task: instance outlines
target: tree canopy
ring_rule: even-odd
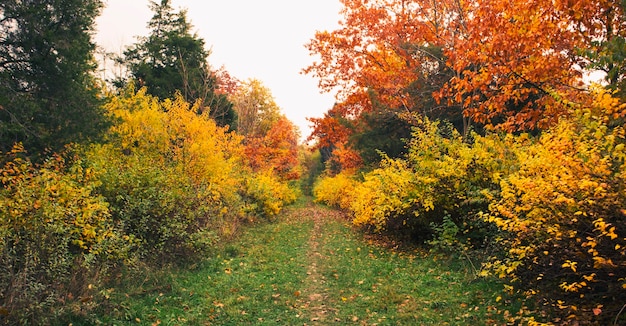
[[[362,115],[381,110],[394,113],[410,122],[415,114],[437,119],[442,118],[452,121],[465,135],[471,126],[513,132],[542,130],[556,124],[559,119],[570,114],[568,102],[589,103],[590,99],[584,92],[583,76],[587,68],[605,71],[609,87],[624,91],[624,4],[620,1],[587,0],[583,1],[499,1],[487,0],[478,2],[401,0],[383,1],[343,0],[342,19],[339,28],[333,31],[319,31],[306,46],[318,59],[302,71],[318,78],[321,91],[335,92],[338,102],[326,117],[311,119],[315,129],[311,136],[322,146],[333,139],[340,139],[354,149],[356,144],[345,140],[364,129],[350,128],[343,122],[353,120],[352,125],[357,124]],[[326,128],[343,123],[343,128]]]
[[[175,11],[169,0],[161,0],[160,3],[150,1],[150,7],[154,14],[148,24],[150,35],[146,37],[139,37],[137,42],[124,52],[123,62],[127,64],[133,80],[141,86],[147,86],[150,94],[162,99],[174,98],[176,93],[180,92],[184,99],[192,103],[200,101],[200,110],[209,110],[209,114],[220,126],[228,125],[232,126],[235,121],[235,114],[226,94],[218,92],[219,86],[217,75],[211,68],[207,61],[210,52],[206,50],[204,40],[192,31],[192,26],[188,21],[185,10]]]
[[[281,116],[280,109],[270,91],[259,79],[250,79],[240,83],[230,98],[234,105],[234,109],[237,115],[237,129],[240,134],[247,137],[263,136],[269,131],[272,125],[278,121]]]
[[[14,143],[21,142],[30,153],[39,153],[46,150],[57,151],[67,143],[84,141],[96,138],[106,125],[98,97],[98,88],[92,74],[95,68],[92,54],[95,47],[91,40],[94,21],[103,5],[100,0],[65,0],[31,1],[5,0],[0,3],[0,151],[10,150]]]

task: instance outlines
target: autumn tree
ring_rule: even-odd
[[[251,166],[255,172],[271,171],[284,180],[291,180],[299,178],[300,174],[298,144],[300,135],[297,127],[281,113],[281,109],[277,104],[269,89],[258,79],[248,79],[238,85],[230,97],[238,117],[237,126],[237,132],[245,137],[244,142],[246,146],[245,152]]]
[[[353,132],[353,121],[348,117],[344,117],[339,106],[335,105],[332,109],[328,110],[321,118],[308,118],[308,121],[312,123],[313,131],[306,140],[314,142],[312,149],[320,151],[320,163],[325,164],[331,164],[331,170],[335,172],[339,172],[341,166],[332,167],[332,161],[336,161],[340,159],[336,157],[338,153],[334,150],[339,147],[345,148],[348,143]]]
[[[319,78],[319,86],[323,91],[335,92],[338,102],[332,109],[334,118],[327,117],[312,119],[314,129],[312,138],[329,140],[327,130],[323,130],[323,126],[335,125],[340,121],[351,120],[355,123],[346,136],[352,140],[346,146],[357,149],[371,161],[377,160],[376,151],[381,150],[399,153],[403,143],[399,138],[410,135],[410,127],[413,112],[433,116],[440,116],[444,112],[454,112],[446,115],[462,121],[461,110],[454,106],[436,105],[433,93],[440,90],[443,85],[454,76],[447,64],[443,49],[449,46],[447,38],[448,29],[443,28],[445,21],[449,21],[456,8],[442,1],[423,3],[416,1],[367,1],[345,0],[342,12],[344,18],[339,29],[331,32],[318,32],[307,46],[310,52],[320,57],[317,61],[305,68],[304,72]],[[375,135],[380,139],[375,141],[368,137]],[[468,123],[459,122],[459,126],[467,127]]]
[[[340,29],[330,32],[318,32],[307,48],[320,58],[303,71],[319,78],[319,87],[325,91],[335,91],[341,103],[351,98],[361,98],[361,106],[349,105],[364,111],[371,107],[371,94],[388,107],[429,115],[436,112],[450,112],[454,118],[462,113],[465,118],[456,123],[466,130],[471,119],[489,127],[507,130],[528,130],[549,127],[568,111],[566,103],[587,98],[581,88],[583,68],[589,66],[607,71],[607,77],[617,84],[621,79],[623,58],[619,60],[624,37],[623,6],[617,1],[586,0],[574,3],[541,1],[480,1],[471,3],[454,1],[414,1],[408,0],[376,1],[344,0],[343,19]],[[345,114],[358,115],[360,111],[349,111]],[[581,55],[589,49],[592,55]]]
[[[237,115],[237,132],[246,137],[256,137],[263,136],[268,133],[271,128],[281,117],[280,109],[270,91],[259,79],[250,79],[241,83],[230,97]]]
[[[186,101],[193,103],[200,101],[199,111],[209,110],[211,117],[220,125],[233,125],[235,118],[235,114],[226,94],[218,92],[219,86],[216,74],[209,65],[207,61],[210,52],[205,49],[205,41],[191,32],[192,26],[187,19],[186,10],[175,12],[171,5],[170,0],[161,0],[160,3],[150,1],[150,7],[154,14],[148,24],[150,35],[146,37],[139,37],[137,42],[125,51],[122,61],[128,65],[132,78],[142,86],[147,86],[149,93],[162,99],[173,98],[177,91],[181,93]]]
[[[8,152],[16,142],[22,142],[29,153],[42,153],[46,150],[57,151],[67,143],[85,141],[97,138],[107,124],[101,111],[96,84],[92,74],[95,68],[93,57],[94,45],[91,39],[95,19],[102,8],[102,2],[95,0],[71,0],[27,1],[7,0],[0,3],[0,151]]]
[[[284,180],[294,180],[299,178],[301,174],[299,163],[299,149],[298,145],[299,133],[297,127],[284,116],[280,116],[277,121],[273,123],[265,135],[249,138],[246,147],[245,152],[254,171],[271,170]]]

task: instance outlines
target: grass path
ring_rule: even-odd
[[[222,247],[210,258],[184,269],[168,269],[126,282],[108,291],[109,301],[103,304],[104,314],[98,319],[106,325],[324,325],[341,324],[364,325],[501,325],[500,314],[506,309],[495,304],[498,288],[495,284],[475,279],[463,268],[439,262],[416,252],[402,252],[386,248],[356,232],[339,212],[308,202],[298,206],[288,208],[277,222],[246,228],[237,240]]]

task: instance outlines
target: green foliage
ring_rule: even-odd
[[[607,86],[609,90],[617,91],[616,95],[623,99],[626,99],[626,31],[622,28],[612,26],[613,22],[623,22],[626,18],[626,1],[615,1],[612,5],[616,7],[605,11],[606,27],[607,29],[605,38],[592,41],[593,47],[581,51],[586,58],[590,61],[589,68],[599,70],[605,73],[604,79],[608,84]]]
[[[21,142],[33,159],[42,160],[47,156],[40,154],[61,151],[67,143],[96,139],[107,127],[98,97],[99,90],[91,74],[95,68],[92,55],[94,48],[91,38],[94,21],[102,6],[102,0],[60,0],[28,2],[13,0],[7,0],[0,3],[0,151],[10,151],[14,143]]]
[[[445,252],[450,252],[458,254],[455,250],[459,244],[458,240],[460,229],[452,220],[449,215],[445,215],[441,224],[430,223],[433,230],[434,237],[427,243],[436,251]]]
[[[211,70],[207,62],[209,53],[205,48],[205,42],[195,34],[191,33],[192,26],[187,20],[186,11],[174,12],[169,0],[161,0],[160,3],[151,0],[150,6],[154,14],[148,24],[150,35],[146,37],[140,37],[138,42],[124,52],[123,62],[127,64],[135,82],[139,83],[140,87],[147,86],[149,94],[161,99],[174,98],[178,91],[186,101],[193,104],[199,101],[197,112],[208,111],[210,116],[221,126],[234,126],[236,118],[232,103],[228,100],[226,95],[217,92],[218,84],[215,72]],[[118,81],[118,84],[124,84],[128,81]]]
[[[359,119],[357,128],[361,132],[356,132],[351,139],[354,143],[354,147],[358,152],[366,165],[374,165],[382,160],[381,152],[389,157],[394,158],[399,157],[406,152],[406,141],[411,137],[411,125],[403,119],[394,111],[380,109],[373,112],[365,112],[361,114],[361,119]]]
[[[311,150],[307,148],[301,148],[301,159],[303,170],[302,176],[300,181],[303,194],[309,196],[313,194],[313,189],[315,182],[318,178],[323,172],[325,168],[324,164],[322,162],[321,150],[314,150],[312,153]]]

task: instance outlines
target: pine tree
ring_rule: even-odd
[[[125,51],[122,61],[128,65],[132,79],[141,86],[146,86],[149,94],[153,95],[162,99],[174,97],[177,92],[181,93],[186,100],[192,103],[200,100],[201,111],[208,109],[210,115],[220,125],[232,125],[235,120],[235,114],[226,95],[217,93],[218,81],[215,73],[210,68],[207,62],[209,51],[205,50],[205,43],[203,39],[191,33],[192,25],[188,22],[185,9],[175,12],[171,5],[169,0],[161,0],[160,4],[154,1],[150,1],[150,7],[154,14],[148,24],[150,35],[146,37],[140,37],[138,42]]]
[[[22,142],[27,150],[35,157],[46,151],[57,151],[69,143],[96,139],[106,127],[106,120],[102,112],[96,84],[92,73],[95,68],[93,53],[95,46],[91,40],[94,22],[102,7],[101,0],[5,0],[0,2],[0,150],[7,151],[17,142]]]

